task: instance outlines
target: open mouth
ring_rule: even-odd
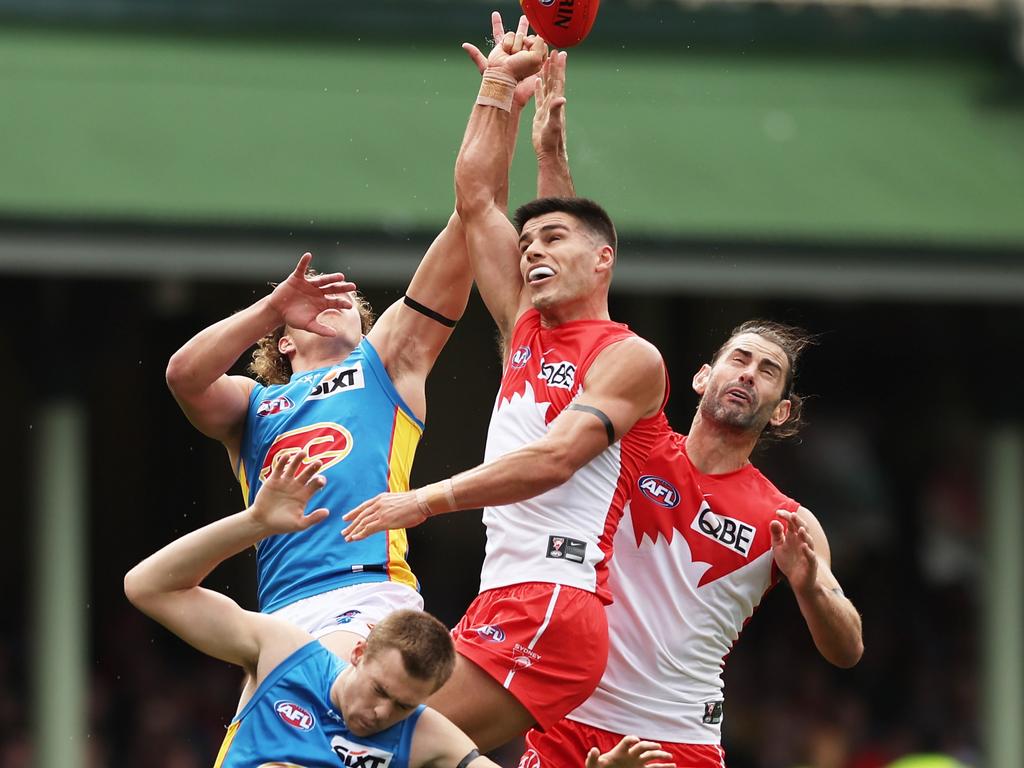
[[[745,389],[738,387],[734,387],[726,390],[725,395],[729,398],[743,403],[752,404],[753,400],[752,395]]]
[[[527,273],[527,281],[531,284],[535,284],[552,277],[556,274],[550,267],[541,265],[533,268]]]

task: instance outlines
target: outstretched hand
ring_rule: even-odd
[[[601,754],[597,747],[592,747],[586,758],[586,768],[675,768],[675,763],[671,762],[671,754],[660,749],[660,743],[640,740],[637,736],[625,736],[613,749],[608,752]]]
[[[516,32],[505,32],[500,13],[493,12],[491,18],[494,47],[483,61],[486,69],[499,70],[511,76],[522,85],[527,80],[538,73],[547,55],[547,45],[543,39],[538,36],[528,34],[529,23],[526,17],[521,15]],[[466,43],[462,46],[480,68],[483,54],[473,45]],[[523,105],[532,93],[532,83],[521,92],[516,92]]]
[[[362,503],[341,518],[350,524],[341,532],[347,541],[358,541],[381,531],[415,527],[426,519],[417,501],[415,491],[395,493],[382,493]]]
[[[311,497],[327,483],[326,478],[318,473],[323,464],[318,460],[310,460],[304,448],[291,453],[280,452],[274,459],[270,474],[264,482],[249,510],[254,520],[270,535],[304,530],[326,519],[330,512],[325,508],[319,508],[305,515],[305,509]]]
[[[813,540],[803,521],[797,513],[777,509],[776,514],[781,520],[772,520],[769,526],[773,556],[776,564],[785,576],[794,590],[799,591],[812,589],[817,582],[818,562]]]
[[[532,75],[519,81],[514,92],[513,102],[516,107],[521,108],[525,106],[533,95],[538,81],[539,75]],[[481,75],[488,67],[488,58],[477,46],[466,41],[462,46]],[[502,19],[499,12],[494,11],[492,15],[492,28],[493,40],[495,47],[500,46],[505,36]],[[515,36],[512,40],[515,45]]]
[[[536,99],[536,110],[532,126],[532,141],[537,157],[558,155],[565,152],[566,141],[565,112],[565,77],[568,53],[558,50],[544,61],[535,91]]]
[[[285,281],[276,286],[269,300],[281,316],[283,324],[323,336],[333,337],[337,334],[334,329],[318,321],[317,316],[326,309],[348,309],[353,307],[353,299],[348,294],[356,289],[355,284],[346,280],[343,273],[331,273],[312,276],[306,274],[313,255],[307,252],[300,259],[295,269]]]

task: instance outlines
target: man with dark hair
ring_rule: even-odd
[[[550,195],[518,209],[514,228],[500,200],[509,178],[503,140],[511,125],[509,111],[517,84],[537,72],[547,55],[541,40],[526,37],[525,17],[516,33],[505,34],[497,16],[492,18],[496,43],[485,64],[483,80],[456,165],[456,199],[480,293],[497,324],[502,338],[504,371],[489,430],[484,465],[410,493],[382,494],[349,513],[348,539],[419,524],[432,515],[483,507],[488,540],[479,593],[454,631],[458,656],[453,677],[430,701],[488,750],[536,726],[549,727],[586,699],[599,681],[608,654],[605,606],[611,599],[606,580],[613,536],[628,496],[658,434],[666,427],[662,410],[669,389],[659,350],[608,316],[608,294],[616,253],[616,235],[609,216],[594,202],[573,197],[564,151],[563,121],[565,53],[553,55],[542,74],[534,137],[539,164],[565,169],[565,184],[540,190]]]
[[[249,508],[181,537],[134,567],[125,577],[125,593],[134,605],[197,649],[243,668],[256,685],[243,694],[239,709],[228,730],[213,768],[265,768],[272,766],[354,765],[399,768],[497,768],[496,764],[479,754],[472,741],[446,718],[423,704],[450,676],[456,653],[445,625],[425,612],[405,609],[391,612],[351,649],[346,663],[306,632],[279,617],[244,610],[226,596],[199,586],[219,563],[270,536],[306,531],[329,518],[325,507],[304,513],[310,498],[327,483],[320,463],[301,450],[278,458]],[[663,755],[653,744],[631,739],[604,755],[585,748],[566,765],[580,765],[584,754],[588,768],[634,768]]]
[[[720,735],[724,713],[722,673],[725,659],[765,593],[781,578],[788,580],[818,651],[830,662],[843,668],[855,665],[863,652],[860,616],[830,570],[830,550],[823,529],[811,512],[783,494],[749,462],[752,450],[764,438],[797,434],[801,399],[793,390],[799,357],[811,338],[799,329],[768,321],[752,321],[740,325],[692,379],[700,402],[688,435],[666,432],[656,446],[639,479],[616,539],[610,581],[616,600],[608,609],[610,650],[607,668],[593,696],[565,719],[543,732],[530,731],[524,764],[537,768],[556,768],[583,746],[615,744],[624,732],[658,740],[679,767],[718,768],[725,764]]]

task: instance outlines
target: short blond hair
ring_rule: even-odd
[[[399,651],[407,674],[419,680],[432,680],[437,691],[450,677],[455,666],[455,650],[449,631],[437,618],[423,611],[402,608],[390,614],[381,621],[374,625],[366,640],[364,658],[370,659],[391,648]]]

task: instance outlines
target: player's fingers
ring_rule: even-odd
[[[300,523],[302,529],[307,529],[321,522],[329,517],[329,510],[326,508],[319,508],[302,517]]]
[[[640,757],[645,752],[649,752],[660,748],[660,743],[640,740],[638,741],[629,748],[629,754],[634,757]]]
[[[324,337],[334,337],[338,334],[335,329],[315,320],[306,328],[311,332]]]
[[[784,541],[784,527],[781,522],[774,520],[769,523],[769,529],[771,540],[771,545],[774,547],[781,546]]]
[[[505,33],[500,12],[495,11],[491,13],[492,37],[495,45],[498,45],[500,41],[504,38]]]
[[[312,255],[310,252],[306,252],[301,256],[293,273],[295,276],[304,277],[307,269],[312,259]]]
[[[809,561],[814,560],[815,556],[813,549],[807,544],[805,543],[801,545],[801,554]]]
[[[303,483],[308,483],[322,467],[322,462],[319,460],[313,460],[300,465],[296,474],[295,478]]]
[[[600,753],[597,747],[591,747],[586,757],[586,768],[598,768]]]
[[[515,34],[512,51],[514,53],[522,50],[527,36],[529,24],[526,15],[521,15],[519,21]]]
[[[566,98],[563,95],[552,99],[549,108],[552,118],[556,123],[561,124],[564,120],[564,108],[567,102]]]
[[[343,521],[352,521],[354,526],[356,521],[358,521],[359,517],[376,499],[376,497],[365,501],[341,517]]]
[[[466,42],[461,45],[463,49],[468,54],[471,60],[476,66],[481,74],[486,70],[487,60],[483,53],[473,44]]]
[[[504,34],[500,41],[500,44],[503,50],[507,53],[511,53],[515,37],[515,33],[510,31]]]

